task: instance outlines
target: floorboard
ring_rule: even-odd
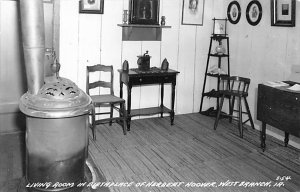
[[[133,182],[131,187],[109,187],[111,192],[197,192],[206,191],[210,192],[229,191],[262,192],[275,191],[300,192],[300,150],[290,146],[284,148],[284,142],[270,136],[266,140],[267,147],[264,153],[260,148],[260,132],[246,126],[244,133],[244,138],[240,138],[237,126],[230,123],[225,119],[221,120],[217,129],[213,131],[214,118],[201,115],[197,113],[192,114],[176,115],[174,126],[170,126],[169,117],[132,120],[131,125],[131,131],[124,135],[121,128],[118,124],[108,125],[98,125],[96,129],[97,141],[90,139],[89,152],[91,158],[107,182],[114,182],[118,184],[122,182]],[[24,176],[25,157],[24,134],[7,134],[0,136],[0,192],[6,185],[6,191],[12,192],[19,178]],[[160,182],[171,183],[173,187],[165,187],[153,186]],[[290,179],[284,180],[281,187],[274,187],[275,183],[279,183],[283,177],[288,175]],[[262,184],[271,183],[267,186],[251,186],[245,182],[254,182]],[[95,191],[101,191],[100,187]]]
[[[244,138],[240,138],[238,130],[236,125],[230,123],[225,119],[221,120],[217,130],[213,130],[214,118],[200,115],[201,114],[194,114],[180,115],[176,116],[174,125],[170,127],[169,118],[157,118],[134,120],[131,125],[131,130],[126,136],[122,135],[122,131],[120,126],[115,124],[111,126],[107,125],[102,125],[97,127],[97,141],[91,141],[90,145],[96,147],[90,147],[92,154],[97,154],[98,158],[108,158],[111,163],[105,163],[99,164],[99,169],[106,170],[104,174],[108,181],[121,182],[133,182],[136,184],[143,182],[149,183],[153,181],[158,182],[185,182],[179,187],[130,187],[128,191],[242,191],[260,191],[264,192],[269,191],[300,191],[300,151],[290,146],[284,147],[283,142],[269,136],[266,142],[267,148],[264,153],[260,148],[260,132],[247,126],[244,131]],[[221,186],[211,187],[188,187],[191,182],[198,183],[215,183]],[[246,184],[242,185],[241,182],[265,182],[263,183],[271,182],[267,187],[257,186],[247,187]],[[274,184],[280,182],[277,178],[279,176],[290,176],[292,180],[284,181],[284,186],[274,188]],[[124,188],[112,187],[110,191],[123,191]],[[228,182],[237,182],[235,186],[231,186]],[[93,150],[98,148],[97,152]]]

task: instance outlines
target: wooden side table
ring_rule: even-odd
[[[123,84],[127,85],[127,92],[128,96],[127,103],[127,127],[129,132],[130,128],[131,117],[137,116],[141,116],[159,114],[163,117],[163,113],[169,113],[170,117],[171,125],[173,125],[174,121],[174,107],[175,97],[176,77],[179,72],[171,69],[165,71],[155,67],[154,67],[147,71],[141,71],[137,69],[129,69],[128,71],[118,70],[120,74],[120,97],[123,98]],[[150,84],[161,84],[161,102],[160,106],[156,107],[143,108],[137,109],[131,109],[131,91],[133,86],[149,85]],[[171,83],[172,88],[171,97],[171,110],[164,106],[164,84]]]

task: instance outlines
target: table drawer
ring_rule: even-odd
[[[150,76],[141,76],[131,77],[131,84],[133,85],[150,84],[165,83],[169,83],[176,82],[176,76],[174,75],[172,75],[167,76],[154,76],[156,77]]]

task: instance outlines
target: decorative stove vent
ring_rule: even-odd
[[[60,118],[76,116],[88,113],[91,108],[91,99],[81,90],[78,87],[75,83],[65,78],[58,77],[56,81],[47,83],[42,86],[36,95],[29,94],[28,92],[21,97],[20,108],[22,112],[29,116],[33,116],[43,118]]]
[[[78,87],[73,84],[70,85],[63,81],[53,83],[44,85],[39,91],[38,93],[41,97],[50,99],[54,99],[58,100],[72,98],[79,95],[79,92]]]

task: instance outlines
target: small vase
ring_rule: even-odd
[[[164,16],[162,16],[161,19],[161,25],[164,26],[165,25],[165,21],[166,17]]]
[[[123,24],[127,24],[128,20],[128,10],[123,10]]]

